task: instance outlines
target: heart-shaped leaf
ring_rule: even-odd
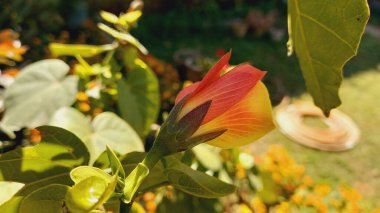
[[[91,154],[91,158],[90,163],[92,164],[101,153],[106,150],[107,145],[121,154],[125,154],[134,151],[144,151],[143,143],[139,137],[129,125],[115,114],[110,112],[104,112],[95,117],[91,124],[86,117],[79,111],[73,108],[62,108],[56,112],[53,117],[50,124],[56,126],[62,127],[71,131],[84,141]]]
[[[40,189],[34,191],[23,199],[20,205],[19,213],[30,213],[31,211],[41,213],[63,213],[63,204],[65,196],[67,192],[70,187],[63,185],[53,184],[44,187]]]
[[[4,180],[24,183],[25,185],[12,199],[0,206],[0,212],[17,212],[20,203],[24,197],[37,189],[50,184],[60,184],[71,185],[70,173],[71,169],[77,166],[89,164],[89,154],[84,144],[73,134],[66,130],[56,127],[44,126],[38,128],[42,136],[42,142],[38,145],[31,147],[27,147],[14,150],[0,156],[0,181]]]
[[[288,0],[289,28],[289,43],[288,41],[289,54],[293,53],[293,46],[297,55],[308,90],[313,97],[315,104],[321,108],[327,116],[331,109],[341,105],[338,92],[342,79],[342,71],[343,67],[350,58],[357,54],[358,47],[369,17],[369,10],[367,0],[345,0],[323,1],[301,0]]]
[[[211,198],[215,198],[225,196],[234,192],[236,188],[234,185],[228,184],[214,177],[208,175],[202,172],[194,170],[188,166],[182,163],[174,157],[168,157],[164,159],[165,168],[165,172],[167,176],[169,183],[173,185],[177,189],[198,197]]]
[[[126,120],[136,131],[143,138],[149,131],[151,126],[156,120],[159,112],[160,104],[159,88],[158,79],[150,68],[140,59],[136,58],[136,54],[131,49],[125,53],[128,59],[135,58],[130,61],[125,59],[126,66],[131,70],[126,78],[119,80],[117,85],[118,93],[118,107],[122,118]]]
[[[61,107],[71,105],[75,100],[77,89],[78,78],[75,76],[66,76],[69,70],[69,66],[62,61],[54,59],[47,59],[32,64],[25,67],[16,78],[14,83],[7,88],[5,94],[5,107],[6,111],[1,123],[2,127],[10,131],[14,131],[24,127],[34,127],[47,124],[55,111]]]

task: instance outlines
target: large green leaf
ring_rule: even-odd
[[[199,144],[199,145],[193,148],[192,150],[196,157],[199,162],[205,167],[210,170],[215,171],[219,171],[222,167],[222,160],[219,154],[219,149],[210,145],[206,144]]]
[[[140,136],[145,136],[150,129],[150,126],[156,121],[159,111],[160,105],[159,86],[157,78],[153,72],[142,60],[136,58],[130,63],[126,62],[131,71],[129,72],[127,78],[118,80],[118,107],[122,117],[137,131]],[[125,57],[133,57],[132,55],[128,55]]]
[[[228,184],[214,177],[208,175],[202,172],[194,170],[188,166],[182,163],[174,157],[169,157],[164,159],[165,165],[165,172],[167,176],[169,183],[173,185],[177,189],[198,197],[211,198],[215,198],[225,196],[234,192],[236,188],[234,185]]]
[[[325,1],[303,0],[288,0],[289,41],[288,46],[290,55],[293,51],[293,46],[297,55],[308,90],[313,97],[315,104],[321,108],[327,116],[331,109],[340,105],[341,103],[338,92],[342,79],[342,71],[343,67],[350,58],[357,54],[359,44],[369,17],[369,8],[366,0],[343,0]]]
[[[79,55],[83,57],[91,57],[97,55],[106,51],[109,51],[114,49],[118,46],[116,43],[112,44],[100,45],[85,45],[69,44],[51,43],[50,45],[49,43],[49,48],[53,55],[56,56],[75,56]]]
[[[50,123],[52,125],[64,128],[76,134],[85,144],[91,154],[90,163],[93,163],[98,156],[105,150],[107,145],[121,154],[125,154],[134,151],[144,151],[143,143],[139,137],[129,125],[115,114],[110,112],[104,112],[95,117],[92,123],[80,112],[73,108],[69,108],[65,107],[58,110],[54,115]]]
[[[19,129],[23,127],[35,127],[40,125],[44,125],[48,123],[52,114],[61,107],[71,105],[75,100],[78,78],[75,76],[66,76],[69,70],[69,66],[62,61],[54,59],[47,59],[32,64],[22,69],[22,71],[20,75],[16,77],[15,82],[5,91],[5,107],[6,111],[1,123],[4,128],[11,131]]]
[[[38,128],[42,136],[42,142],[38,145],[31,147],[22,148],[0,155],[0,181],[4,180],[24,183],[25,185],[12,199],[0,206],[0,212],[13,212],[18,209],[20,203],[24,197],[37,189],[50,184],[57,184],[72,185],[69,174],[71,169],[77,166],[88,164],[89,158],[89,154],[84,144],[73,134],[61,128],[48,126],[44,126]]]
[[[35,191],[24,198],[20,204],[19,213],[28,213],[32,212],[45,213],[63,213],[63,204],[66,193],[70,187],[63,185],[53,184],[44,187]]]

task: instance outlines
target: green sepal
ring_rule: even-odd
[[[212,100],[210,100],[198,106],[188,113],[178,121],[178,123],[177,127],[179,131],[179,132],[176,136],[176,141],[181,141],[185,140],[195,133],[198,128],[199,128],[209,109],[211,105]]]

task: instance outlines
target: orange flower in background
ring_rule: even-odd
[[[184,120],[188,120],[192,117],[197,116],[203,116],[200,122],[199,128],[192,134],[193,138],[208,134],[214,132],[224,132],[206,142],[209,144],[223,148],[230,148],[244,145],[252,142],[263,136],[274,128],[272,117],[272,110],[268,92],[264,84],[260,80],[267,73],[247,64],[242,64],[232,68],[227,64],[230,58],[231,52],[228,52],[216,63],[202,80],[191,85],[183,89],[178,95],[176,99],[177,105],[180,101],[184,101],[178,115],[177,119],[180,123]],[[201,112],[208,111],[205,113]]]

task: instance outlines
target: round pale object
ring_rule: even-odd
[[[336,109],[332,110],[328,118],[325,117],[319,108],[309,103],[298,103],[279,107],[276,111],[276,120],[281,132],[291,139],[306,146],[325,151],[341,151],[353,148],[359,142],[360,131],[357,126],[352,120],[352,119],[342,112]],[[313,117],[320,118],[327,126],[327,128],[322,128],[307,126],[303,121],[305,117]]]

